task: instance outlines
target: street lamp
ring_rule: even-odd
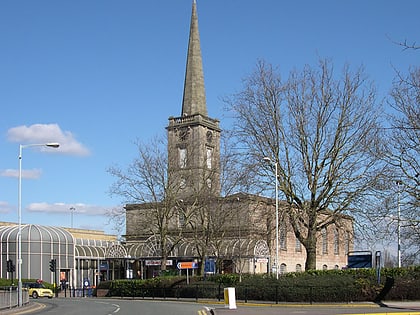
[[[22,294],[22,245],[21,241],[22,223],[21,215],[22,185],[22,152],[24,148],[38,146],[44,146],[54,148],[58,148],[60,143],[47,143],[43,144],[35,144],[19,145],[19,171],[18,194],[18,259],[17,263],[18,283],[18,306],[21,307],[23,303]]]
[[[278,164],[277,162],[273,162],[269,157],[264,157],[263,160],[275,166],[275,197],[276,217],[276,259],[275,263],[276,269],[276,278],[279,279],[279,221],[278,200]]]
[[[403,183],[400,181],[396,181],[397,189],[397,235],[397,243],[398,249],[397,247],[398,264],[399,269],[401,266],[401,217],[400,198],[400,185]]]
[[[71,213],[71,228],[73,228],[73,215],[76,209],[74,207],[70,207],[69,209]]]

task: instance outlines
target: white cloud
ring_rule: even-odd
[[[8,140],[14,142],[18,142],[22,144],[29,143],[31,144],[59,142],[60,146],[59,148],[53,150],[46,147],[38,147],[43,151],[53,152],[81,156],[86,156],[90,154],[90,151],[81,143],[77,141],[72,133],[68,131],[62,131],[58,124],[34,124],[30,126],[18,126],[9,129],[7,133]]]
[[[22,178],[31,179],[37,179],[41,177],[42,171],[39,169],[34,169],[30,170],[22,170]],[[19,176],[19,170],[15,169],[6,169],[4,170],[0,170],[0,176],[5,177],[9,177],[18,178]]]
[[[11,206],[8,202],[4,201],[0,201],[0,213],[9,213],[14,211],[15,210],[14,207]]]
[[[31,203],[26,209],[30,212],[34,212],[53,213],[58,214],[69,213],[72,211],[74,211],[74,213],[92,216],[101,215],[105,215],[110,207],[106,207],[93,205],[89,205],[81,203],[73,204],[59,203],[55,203],[51,204],[44,202],[39,203]],[[70,208],[74,208],[75,209],[70,211]]]

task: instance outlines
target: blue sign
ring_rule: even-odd
[[[205,262],[204,268],[204,272],[207,274],[215,274],[216,268],[215,260],[213,259],[206,259]]]
[[[357,254],[349,255],[348,258],[348,268],[372,268],[372,255],[371,253],[369,254]]]

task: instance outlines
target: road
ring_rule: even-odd
[[[215,302],[187,302],[163,300],[143,300],[121,299],[73,298],[55,298],[50,300],[46,299],[31,300],[31,306],[20,309],[14,309],[7,311],[0,311],[0,314],[27,315],[27,314],[36,315],[78,315],[82,314],[91,315],[130,315],[134,314],[149,315],[210,315],[209,309],[212,309],[214,314],[219,315],[294,315],[344,315],[349,314],[356,315],[420,315],[420,302],[390,303],[384,308],[372,303],[352,304],[331,304],[327,305],[317,304],[312,305],[306,304],[301,305],[285,304],[264,304],[238,303],[237,308],[232,310],[225,308],[223,304],[218,304]]]
[[[51,300],[47,299],[30,300],[31,304],[31,308],[25,307],[20,310],[16,309],[5,312],[4,314],[22,315],[27,314],[36,315],[40,314],[47,315],[79,315],[83,314],[90,315],[130,315],[134,314],[149,315],[159,315],[163,314],[168,315],[202,315],[209,314],[206,310],[205,306],[198,303],[191,302],[161,301],[155,300],[107,299],[85,298],[56,298]]]

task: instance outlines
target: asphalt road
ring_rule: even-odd
[[[373,303],[335,304],[316,304],[312,305],[306,304],[265,304],[237,303],[237,309],[228,309],[222,304],[210,301],[187,302],[164,300],[148,300],[85,298],[55,298],[51,300],[47,299],[30,300],[31,304],[20,309],[5,310],[1,310],[0,314],[9,315],[20,315],[27,314],[36,315],[40,314],[51,315],[124,315],[130,314],[153,315],[208,315],[212,314],[221,315],[280,315],[343,315],[347,314],[358,315],[420,315],[420,302],[411,302],[401,303],[391,302],[387,303],[381,307]]]
[[[148,315],[203,315],[210,314],[202,304],[191,302],[162,301],[154,300],[108,299],[86,298],[55,298],[53,299],[46,299],[30,300],[30,306],[24,307],[20,309],[15,309],[7,311],[0,311],[0,314],[6,314],[21,315],[26,314],[37,315],[41,314],[46,315],[131,315],[135,314]]]

